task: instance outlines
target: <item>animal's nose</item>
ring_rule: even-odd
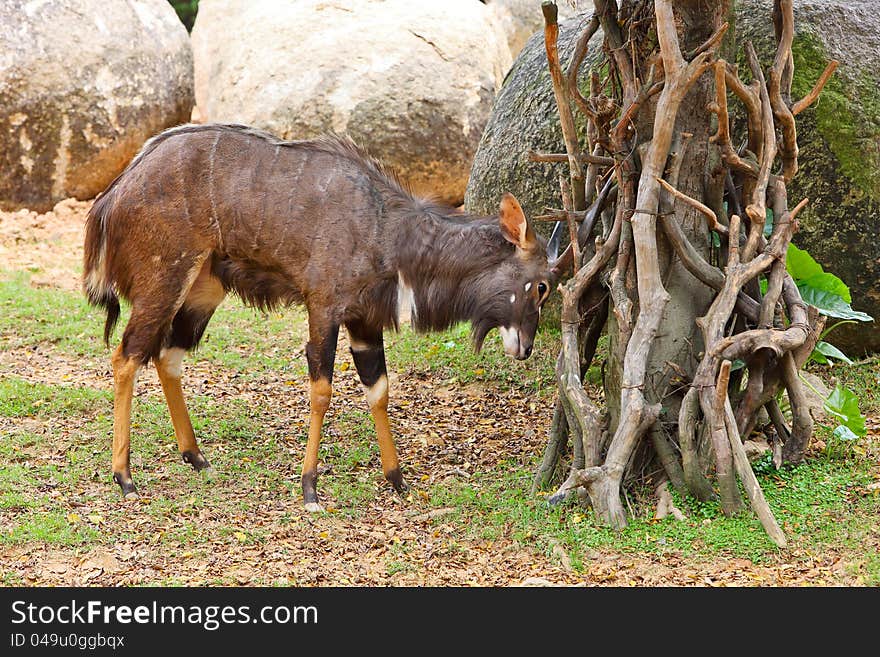
[[[524,350],[524,354],[527,359],[530,355],[531,355],[533,347],[530,345]]]

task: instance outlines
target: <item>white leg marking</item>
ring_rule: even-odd
[[[383,399],[387,398],[389,386],[388,385],[388,380],[386,375],[382,375],[373,386],[365,387],[365,393],[370,409],[377,405]]]
[[[370,344],[360,341],[353,337],[349,333],[348,337],[350,346],[352,351],[359,352],[368,350],[371,346]]]
[[[173,378],[180,379],[182,374],[182,363],[185,353],[184,349],[175,347],[161,350],[159,358],[160,364],[165,372]]]

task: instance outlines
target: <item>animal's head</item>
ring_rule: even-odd
[[[550,294],[554,279],[551,272],[544,240],[536,234],[525,216],[519,203],[513,195],[506,193],[502,198],[499,209],[499,220],[502,237],[515,247],[512,253],[500,263],[485,282],[488,296],[484,307],[478,310],[481,318],[473,325],[478,349],[487,332],[493,328],[498,328],[502,338],[506,355],[522,360],[531,354],[542,308]]]

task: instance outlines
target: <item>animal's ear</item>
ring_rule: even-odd
[[[537,248],[538,244],[534,231],[529,224],[517,199],[511,193],[504,193],[500,205],[499,220],[502,233],[507,240],[526,252]]]

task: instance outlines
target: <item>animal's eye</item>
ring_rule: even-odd
[[[543,297],[547,292],[548,289],[546,284],[543,282],[539,282],[537,288],[537,292],[538,290],[539,297]]]

